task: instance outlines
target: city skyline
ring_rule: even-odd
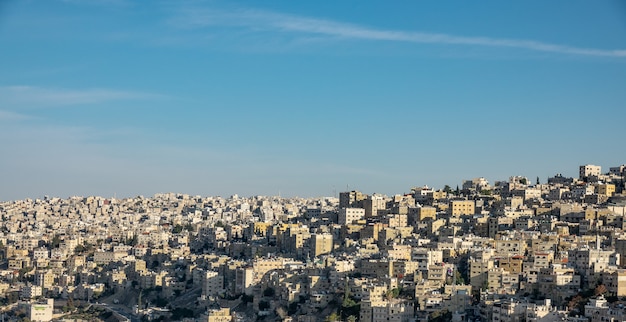
[[[625,162],[626,152],[618,146],[623,131],[620,120],[626,96],[626,8],[619,0],[596,3],[576,1],[508,3],[484,2],[457,9],[461,2],[439,3],[400,2],[392,7],[382,2],[349,2],[320,5],[275,1],[252,5],[244,2],[197,1],[144,3],[120,0],[68,0],[44,2],[10,2],[0,6],[0,69],[0,139],[4,152],[0,162],[3,180],[0,200],[76,195],[129,196],[176,192],[198,195],[276,195],[309,197],[328,196],[345,188],[390,195],[409,191],[412,186],[453,187],[468,179],[485,176],[491,183],[516,175],[544,180],[558,173],[576,178],[579,164],[600,164],[604,172]]]

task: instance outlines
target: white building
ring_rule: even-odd
[[[361,208],[343,208],[339,210],[338,217],[338,224],[342,225],[351,224],[355,221],[363,219],[365,216],[365,209]]]
[[[30,285],[32,286],[24,286],[21,290],[21,297],[29,299],[34,298],[41,296],[42,296],[43,292],[42,287],[40,286]]]
[[[53,313],[54,299],[47,299],[45,303],[31,303],[29,309],[30,313],[29,315],[29,319],[34,322],[44,322],[51,321],[53,317]]]
[[[212,271],[207,271],[204,275],[202,286],[202,295],[208,297],[214,297],[218,295],[224,291],[223,284],[224,284],[223,280],[223,276],[221,276],[218,272]]]
[[[579,167],[579,177],[581,180],[588,177],[593,176],[600,176],[601,172],[601,166],[599,166],[587,164],[588,165],[583,165]]]

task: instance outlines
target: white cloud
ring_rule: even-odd
[[[67,106],[85,104],[96,104],[110,101],[131,100],[156,99],[166,97],[162,95],[140,92],[114,90],[110,89],[83,89],[79,90],[73,89],[67,89],[49,88],[29,86],[0,86],[0,107],[8,107],[12,108],[21,107],[42,107]]]
[[[321,35],[351,39],[438,44],[465,45],[523,49],[544,52],[588,56],[626,57],[626,49],[613,50],[577,47],[543,42],[531,40],[483,37],[474,37],[435,33],[379,29],[346,23],[257,10],[241,10],[225,11],[206,9],[195,9],[193,10],[184,10],[182,15],[171,21],[176,25],[185,28],[200,28],[210,26],[218,26],[245,27],[255,31],[269,31],[292,32]]]

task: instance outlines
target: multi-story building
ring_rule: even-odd
[[[358,320],[365,322],[407,322],[414,321],[414,303],[410,300],[393,299],[389,300],[364,300],[361,302],[360,319]]]
[[[229,322],[233,321],[233,317],[230,312],[230,308],[221,308],[219,309],[212,309],[208,310],[207,315],[207,319],[203,321],[212,322]]]
[[[494,261],[487,259],[482,259],[482,260],[470,258],[469,263],[469,272],[470,284],[472,287],[472,291],[475,292],[488,286],[488,271],[494,268]]]
[[[593,176],[596,177],[600,176],[601,172],[601,166],[591,165],[592,164],[589,164],[585,165],[581,165],[579,168],[579,179],[581,180],[585,180],[588,178]]]
[[[38,302],[29,304],[29,317],[30,321],[37,322],[43,322],[52,321],[53,315],[54,299],[46,299],[45,304],[44,302],[40,303]]]
[[[609,197],[614,196],[612,195],[616,192],[616,188],[614,184],[598,184],[596,187],[595,191],[597,194]]]
[[[376,194],[370,195],[372,196],[367,196],[363,202],[363,207],[365,210],[365,217],[368,218],[378,216],[379,211],[386,209],[386,200],[384,196]]]
[[[202,288],[202,295],[206,297],[213,297],[217,296],[224,291],[224,276],[215,271],[206,271],[203,277]]]
[[[454,216],[467,215],[471,215],[475,214],[475,200],[450,200],[448,211],[450,215]]]
[[[332,252],[333,248],[333,235],[329,233],[316,233],[311,235],[310,242],[310,252],[311,250],[310,256],[315,257],[324,254],[328,254]]]
[[[338,224],[343,225],[351,224],[356,221],[363,219],[365,216],[365,209],[361,208],[341,208],[343,209],[339,209],[338,216]]]
[[[340,192],[339,197],[339,208],[358,207],[362,207],[363,205],[362,203],[366,198],[368,196],[358,191],[350,191],[348,192]]]

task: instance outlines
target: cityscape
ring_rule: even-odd
[[[7,321],[329,321],[572,321],[576,322],[619,321],[626,319],[626,222],[625,164],[603,172],[599,165],[580,165],[578,178],[557,174],[544,180],[517,176],[491,183],[481,176],[437,189],[423,185],[399,195],[365,194],[357,190],[339,192],[337,196],[314,198],[286,198],[278,196],[222,197],[168,193],[119,199],[94,196],[1,201],[0,268],[1,319]]]
[[[626,0],[410,1],[74,0],[0,1],[0,322],[275,322],[626,322],[626,150],[622,147],[626,96]]]

